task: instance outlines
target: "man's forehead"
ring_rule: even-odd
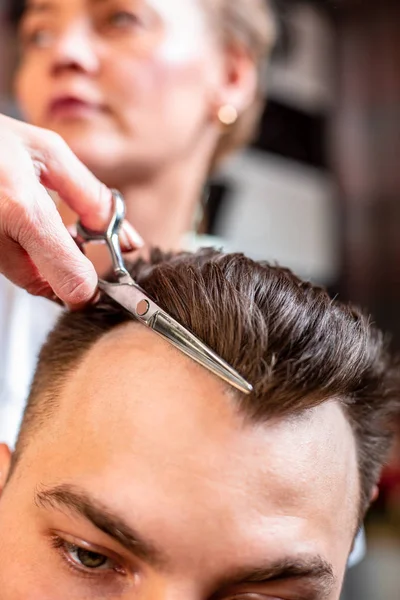
[[[209,387],[212,381],[218,384],[219,390],[223,389],[223,383],[175,348],[154,332],[137,322],[132,320],[119,325],[101,337],[88,352],[85,358],[85,370],[89,368],[93,375],[102,378],[105,367],[109,373],[120,375],[119,380],[120,384],[140,374],[136,381],[138,385],[150,373],[154,376],[153,380],[154,386],[163,379],[171,383],[178,372],[182,381],[189,382],[192,386],[206,383]],[[174,374],[170,381],[169,373]]]
[[[113,486],[129,488],[128,474],[135,471],[140,482],[136,487],[143,485],[174,488],[174,502],[183,506],[188,486],[192,495],[209,506],[209,496],[222,495],[222,505],[232,501],[233,512],[247,503],[262,510],[269,506],[279,506],[281,511],[314,511],[322,501],[333,510],[341,494],[346,492],[350,508],[356,504],[356,461],[353,437],[337,403],[329,402],[298,418],[250,424],[239,411],[235,397],[226,392],[225,384],[140,325],[131,323],[111,332],[95,345],[80,366],[71,376],[63,391],[55,423],[57,439],[64,440],[59,461],[69,463],[84,476],[85,471],[98,474],[99,479],[108,477]],[[149,473],[155,476],[149,481]]]
[[[79,404],[82,410],[95,411],[100,416],[123,418],[134,415],[135,420],[147,413],[155,423],[158,414],[163,410],[169,411],[175,408],[179,415],[201,420],[200,413],[206,418],[211,413],[224,414],[226,418],[235,414],[236,420],[242,420],[234,409],[237,405],[226,384],[207,370],[177,350],[162,338],[142,325],[132,321],[121,325],[109,332],[96,342],[83,359],[80,365],[70,377],[63,391],[63,396],[69,398],[65,404],[67,409],[72,398],[79,396],[85,401]],[[105,407],[109,407],[112,400],[112,413],[105,413]]]
[[[265,555],[273,562],[285,555],[318,554],[331,560],[333,555],[345,557],[350,548],[357,506],[357,463],[353,436],[337,402],[328,402],[296,418],[255,423],[245,418],[238,408],[237,397],[227,392],[225,384],[139,324],[129,323],[109,333],[96,343],[69,377],[63,389],[52,420],[39,437],[34,435],[26,464],[35,466],[26,473],[36,489],[38,484],[48,489],[63,485],[85,490],[85,494],[108,507],[126,523],[169,552],[172,562],[195,575],[200,564],[205,572],[220,578],[227,564],[231,568],[260,563]]]

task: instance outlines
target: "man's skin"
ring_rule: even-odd
[[[140,325],[129,322],[112,331],[95,344],[75,371],[71,373],[53,416],[31,440],[9,482],[5,485],[10,455],[4,446],[0,453],[1,488],[0,509],[0,580],[1,600],[88,600],[100,598],[119,600],[196,600],[244,598],[251,600],[338,600],[355,529],[359,495],[355,440],[338,402],[332,400],[300,416],[254,424],[238,411],[235,395],[225,384]],[[78,550],[73,544],[108,558]]]

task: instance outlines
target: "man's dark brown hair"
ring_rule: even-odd
[[[300,280],[288,270],[253,261],[239,254],[226,255],[213,250],[204,250],[194,254],[167,256],[155,252],[150,263],[139,262],[130,268],[132,275],[149,295],[164,309],[198,336],[244,376],[254,387],[254,392],[248,396],[237,393],[239,406],[252,420],[264,421],[272,417],[292,416],[331,399],[338,399],[352,427],[357,444],[361,491],[361,517],[368,506],[390,443],[390,423],[393,413],[400,408],[400,390],[398,370],[392,363],[381,334],[360,311],[330,298],[324,290]],[[83,312],[65,314],[49,337],[42,350],[17,446],[17,459],[33,431],[43,426],[56,408],[60,391],[68,375],[80,362],[84,354],[105,332],[131,319],[130,315],[111,301],[103,300],[99,305],[90,307]]]

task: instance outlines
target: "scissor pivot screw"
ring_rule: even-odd
[[[150,305],[148,301],[144,299],[137,304],[136,309],[138,316],[143,317],[148,313],[150,309]]]

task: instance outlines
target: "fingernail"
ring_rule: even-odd
[[[145,244],[143,239],[138,233],[130,224],[129,222],[125,221],[120,233],[120,240],[123,246],[125,251],[128,252],[138,248],[142,248]]]
[[[76,304],[72,304],[65,302],[61,303],[63,304],[64,308],[70,312],[76,312],[81,310],[85,308],[86,307],[88,303],[86,302],[84,302]]]
[[[64,303],[57,295],[53,293],[46,297],[48,298],[48,299],[57,304],[60,306],[64,307]]]
[[[64,307],[66,309],[70,312],[76,312],[81,310],[89,306],[94,305],[98,303],[101,297],[101,295],[100,291],[97,287],[92,297],[86,302],[73,305],[68,303],[62,302],[61,303]]]
[[[67,229],[70,234],[73,238],[76,238],[77,236],[77,228],[76,224],[71,225],[67,226]]]
[[[97,304],[100,301],[101,297],[101,293],[99,289],[97,288],[93,296],[89,302],[90,306],[91,305]]]

